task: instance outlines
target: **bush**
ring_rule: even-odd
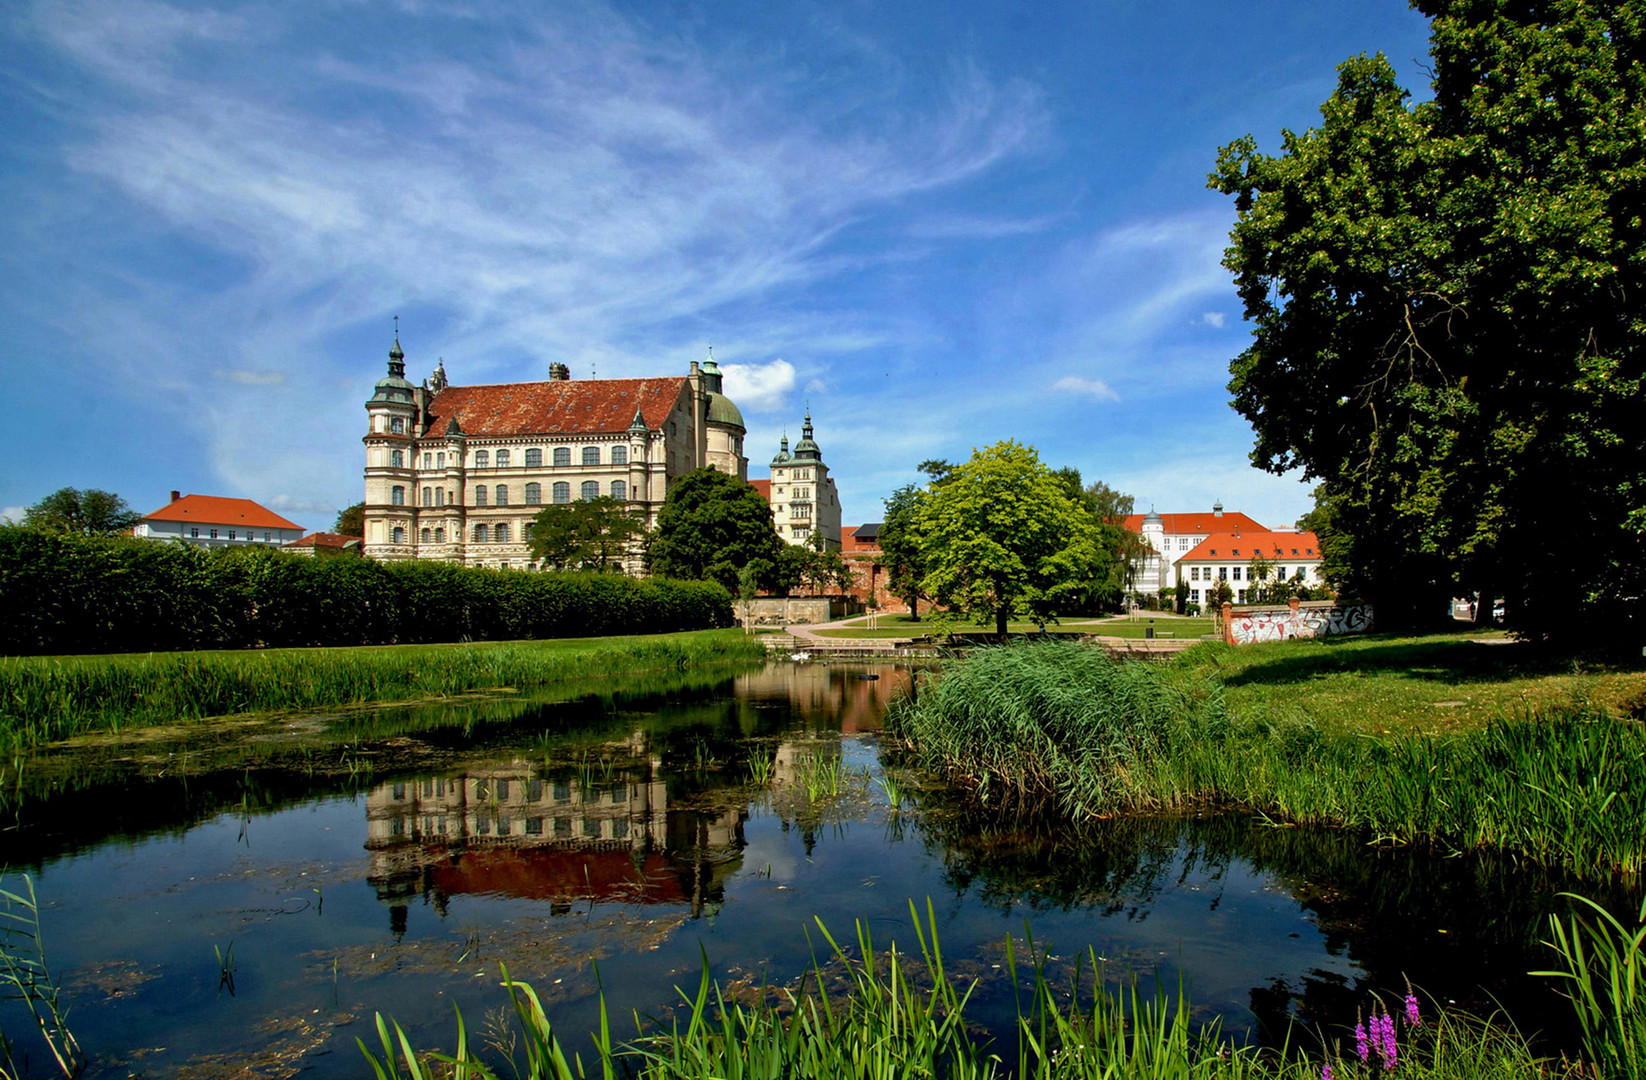
[[[451,563],[420,561],[385,563],[354,559],[310,559],[263,547],[215,549],[126,538],[102,539],[8,527],[0,529],[0,589],[11,615],[0,624],[0,653],[11,655],[165,651],[212,648],[369,645],[655,633],[729,626],[733,622],[731,594],[717,583],[635,579],[596,573],[551,573],[463,568]]]

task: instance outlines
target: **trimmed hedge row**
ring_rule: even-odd
[[[718,583],[629,578],[611,574],[553,573],[463,568],[449,563],[418,561],[383,563],[351,557],[304,558],[265,547],[222,549],[131,539],[98,539],[12,527],[0,528],[0,653],[10,655],[161,651],[215,648],[370,645],[656,633],[729,626],[733,623],[732,596]]]

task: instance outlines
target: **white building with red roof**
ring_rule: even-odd
[[[1133,588],[1139,592],[1151,594],[1177,585],[1176,563],[1208,536],[1221,532],[1239,531],[1262,532],[1265,527],[1242,513],[1225,513],[1222,503],[1214,503],[1211,513],[1155,513],[1129,515],[1123,522],[1124,528],[1140,536],[1148,550],[1133,566]]]
[[[1259,529],[1212,533],[1176,561],[1176,573],[1190,588],[1189,603],[1201,603],[1208,590],[1214,590],[1218,581],[1228,582],[1235,605],[1257,601],[1256,590],[1261,583],[1253,580],[1254,565],[1265,570],[1267,581],[1294,581],[1313,590],[1323,586],[1319,543],[1314,533],[1294,531],[1273,532]]]
[[[722,375],[712,356],[676,377],[572,380],[565,364],[551,364],[548,381],[474,386],[448,386],[443,364],[419,387],[404,377],[404,356],[397,338],[389,354],[388,373],[366,405],[364,554],[379,559],[438,558],[468,565],[527,568],[532,562],[526,536],[542,505],[603,497],[619,498],[653,525],[672,482],[705,464],[747,480],[741,411],[722,393]],[[627,568],[638,569],[638,553]]]
[[[299,539],[304,533],[301,527],[251,500],[191,494],[185,496],[174,490],[168,505],[143,517],[133,530],[134,537],[157,540],[172,540],[212,547],[244,546],[254,544],[281,546]]]

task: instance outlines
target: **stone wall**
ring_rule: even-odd
[[[1369,632],[1374,628],[1372,607],[1368,604],[1340,606],[1334,601],[1299,602],[1294,597],[1287,606],[1271,605],[1223,606],[1223,639],[1230,644],[1245,644],[1301,638],[1315,638]]]
[[[758,627],[776,627],[827,622],[863,613],[862,603],[855,597],[837,597],[761,597],[750,602],[736,601],[733,606],[741,623]]]

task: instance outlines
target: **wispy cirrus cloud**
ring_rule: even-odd
[[[1100,401],[1120,401],[1119,396],[1102,379],[1092,379],[1075,376],[1065,376],[1052,383],[1052,389],[1092,397]]]

